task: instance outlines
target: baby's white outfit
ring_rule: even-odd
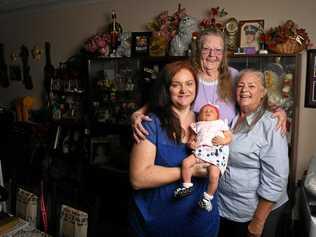
[[[229,151],[229,145],[213,145],[212,140],[215,136],[220,136],[224,137],[223,131],[228,131],[229,129],[228,125],[222,120],[215,120],[213,121],[201,121],[191,124],[191,128],[197,135],[197,148],[193,152],[195,156],[199,159],[217,166],[220,169],[222,176],[226,168],[228,159]]]

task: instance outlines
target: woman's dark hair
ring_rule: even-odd
[[[195,97],[197,93],[197,87],[198,83],[195,69],[189,61],[177,61],[168,64],[163,68],[158,77],[155,81],[152,90],[151,96],[149,97],[148,106],[149,111],[157,115],[160,120],[162,128],[166,129],[167,134],[170,138],[180,144],[183,133],[178,116],[172,109],[172,103],[169,90],[171,85],[172,79],[180,70],[185,69],[191,72],[194,78],[196,86]]]

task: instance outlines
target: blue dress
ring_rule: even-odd
[[[208,178],[193,178],[194,190],[191,195],[178,200],[173,198],[173,192],[180,184],[182,180],[155,188],[146,189],[134,191],[133,196],[133,201],[134,207],[129,216],[129,220],[130,226],[135,234],[140,237],[207,237],[213,237],[217,236],[219,225],[219,218],[217,202],[217,194],[212,201],[213,210],[208,212],[198,206],[198,201],[201,199],[203,192],[207,190]],[[160,122],[156,115],[151,114],[152,121],[143,123],[150,135],[146,138],[155,145],[157,149],[155,164],[166,167],[180,167],[183,159],[189,155],[189,151],[185,144],[177,144],[169,139],[165,131],[161,129]]]

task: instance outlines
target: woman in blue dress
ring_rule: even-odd
[[[129,220],[131,235],[139,237],[178,237],[210,237],[217,236],[219,224],[219,218],[216,193],[212,203],[213,207],[212,211],[208,212],[197,205],[199,198],[206,189],[208,181],[198,165],[193,168],[194,180],[194,190],[191,196],[178,200],[173,197],[173,193],[181,180],[181,173],[180,169],[182,160],[191,154],[186,145],[189,135],[189,125],[195,121],[195,114],[190,110],[196,96],[197,88],[197,78],[194,69],[189,62],[178,61],[165,66],[156,82],[151,98],[148,104],[151,120],[144,122],[144,126],[148,130],[149,134],[144,141],[134,144],[131,154],[130,165],[130,179],[133,189],[132,206],[129,213]]]

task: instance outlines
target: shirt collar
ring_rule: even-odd
[[[257,114],[260,110],[260,108],[258,109],[254,112],[253,112],[247,116],[246,116],[245,120],[246,120],[248,126],[250,126],[255,118]]]
[[[260,113],[262,110],[262,106],[258,106],[260,107],[255,111],[245,117],[245,121],[244,125],[246,125],[248,129],[249,129],[253,122],[256,118],[259,112]],[[232,123],[232,126],[230,127],[234,128],[234,127],[237,122],[240,115],[240,114],[239,112],[238,116],[235,117]]]

